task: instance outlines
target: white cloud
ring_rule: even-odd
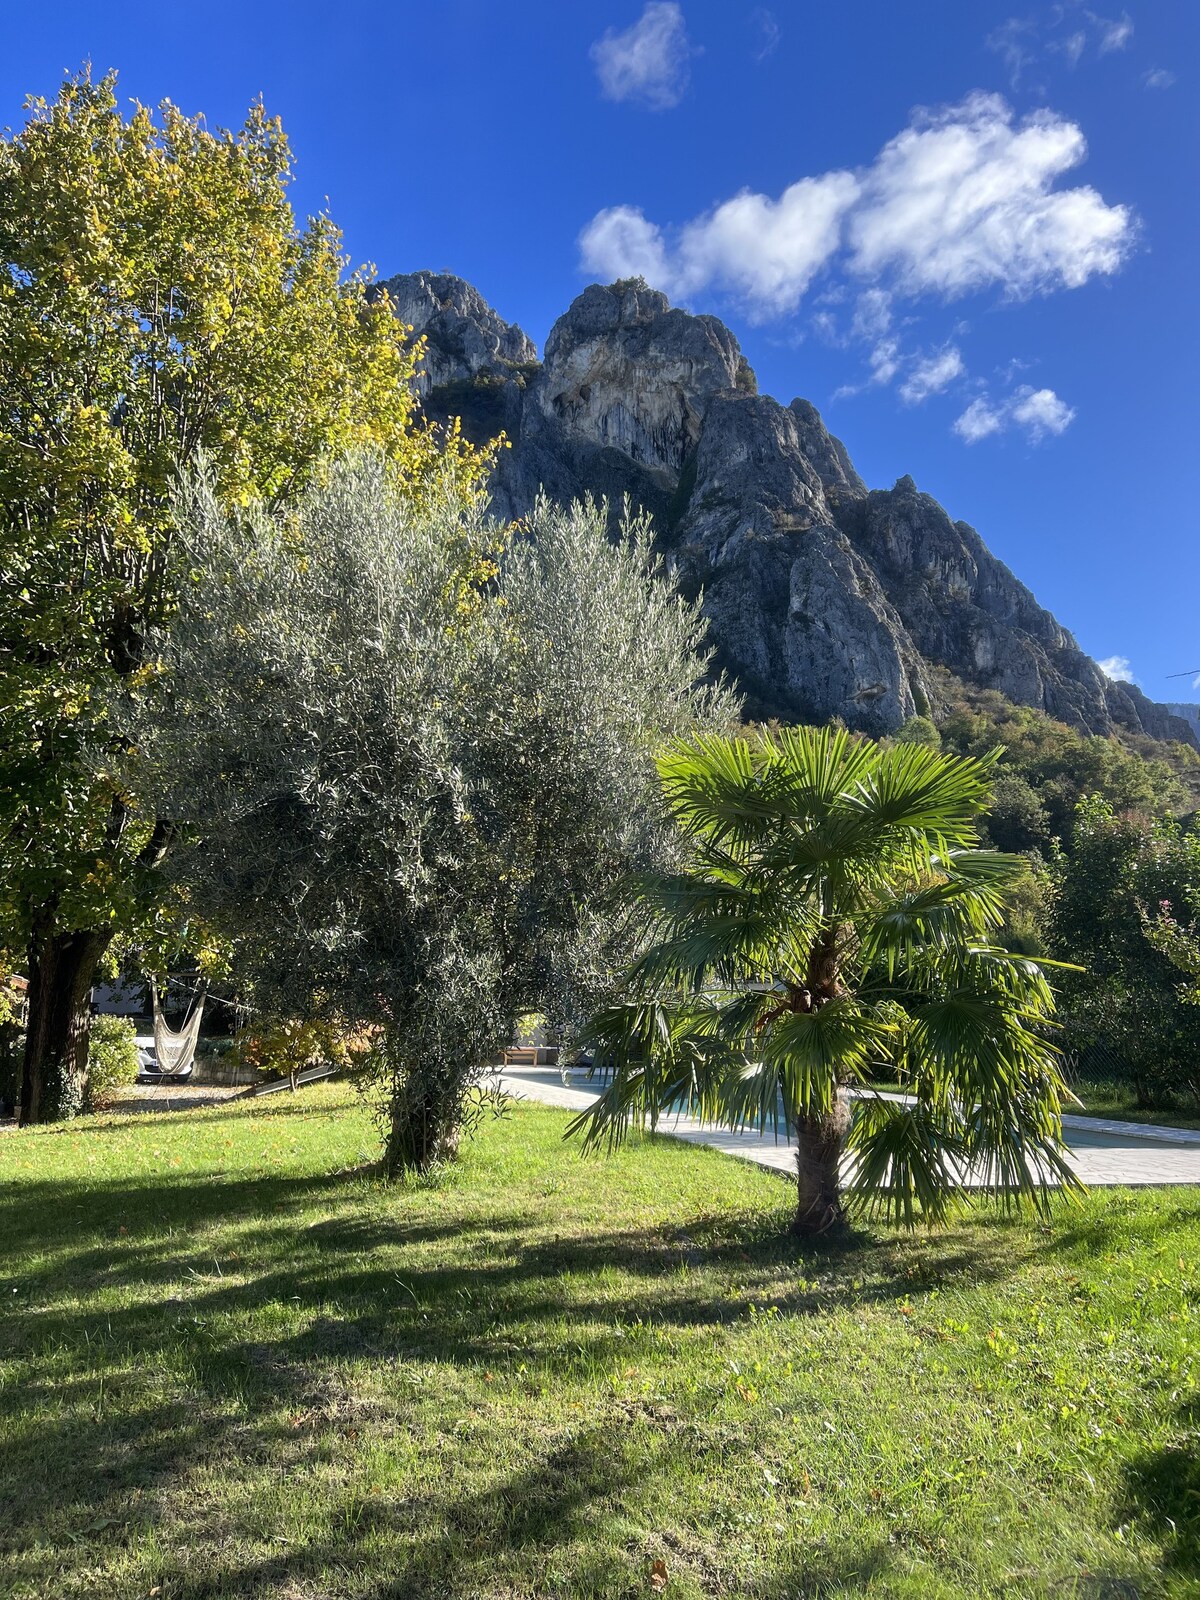
[[[869,278],[891,272],[909,293],[933,292],[947,298],[995,285],[1012,297],[1082,285],[1091,275],[1114,272],[1128,250],[1134,218],[1125,206],[1110,206],[1090,187],[1055,190],[1054,181],[1085,159],[1087,142],[1078,126],[1050,112],[1035,111],[1016,124],[1013,111],[1000,96],[974,94],[957,106],[919,116],[884,148],[864,180],[861,198],[849,223],[851,266]]]
[[[969,405],[953,424],[953,431],[967,443],[973,443],[1001,431],[1005,424],[1004,415],[984,399],[979,397]]]
[[[985,39],[986,47],[1001,57],[1007,68],[1010,86],[1015,89],[1019,87],[1022,77],[1026,70],[1037,59],[1036,42],[1037,25],[1033,20],[1012,17],[997,27]]]
[[[1046,57],[1060,54],[1072,71],[1084,56],[1091,38],[1098,56],[1124,50],[1133,36],[1134,23],[1126,11],[1117,19],[1104,17],[1085,7],[1081,9],[1077,0],[1059,0],[1042,16],[1009,17],[985,37],[985,46],[1003,60],[1011,88],[1020,88],[1034,64]]]
[[[765,7],[758,7],[751,13],[750,21],[758,36],[758,41],[752,53],[755,62],[762,62],[776,49],[782,36],[782,31],[777,19],[772,11]]]
[[[873,383],[883,385],[891,381],[899,367],[899,341],[891,336],[878,340],[870,352],[869,361]]]
[[[1119,19],[1107,19],[1087,10],[1086,15],[1098,33],[1098,48],[1100,55],[1125,49],[1133,35],[1134,25],[1128,13],[1124,11]]]
[[[1152,68],[1143,73],[1141,79],[1143,86],[1149,89],[1165,89],[1171,87],[1176,81],[1176,74],[1168,69],[1162,68]]]
[[[768,316],[793,310],[816,274],[838,247],[843,216],[857,192],[857,181],[850,173],[834,172],[793,183],[777,200],[746,190],[685,225],[670,246],[659,228],[633,207],[616,207],[600,213],[586,227],[580,240],[584,269],[605,276],[627,276],[639,273],[669,293],[685,297],[713,286],[728,289],[744,298],[753,314]]]
[[[1023,427],[1033,442],[1037,442],[1047,434],[1058,435],[1064,432],[1077,415],[1075,409],[1064,402],[1050,388],[1034,389],[1030,386],[1024,386],[1015,392],[1010,413],[1014,422]]]
[[[1119,655],[1114,655],[1096,662],[1106,677],[1113,681],[1131,684],[1135,682],[1129,658]]]
[[[639,20],[624,32],[607,31],[589,50],[605,97],[615,101],[632,100],[661,111],[678,105],[688,85],[690,50],[682,9],[674,0],[649,0]]]
[[[920,404],[930,396],[941,392],[966,372],[960,349],[950,345],[928,357],[919,359],[901,384],[899,390],[900,398],[908,405]]]
[[[1031,443],[1038,443],[1048,435],[1061,435],[1076,417],[1076,410],[1064,402],[1049,388],[1035,389],[1030,385],[1024,385],[996,402],[985,396],[975,399],[953,423],[953,431],[966,442],[971,444],[1014,427],[1021,429]]]
[[[851,326],[851,336],[862,339],[875,339],[887,332],[892,323],[891,295],[881,288],[873,288],[865,291],[858,296]]]
[[[1087,36],[1082,30],[1078,30],[1068,36],[1060,42],[1054,42],[1050,47],[1061,52],[1065,59],[1069,68],[1073,70],[1078,64],[1086,48]]]
[[[579,243],[584,264],[587,270],[606,280],[641,276],[655,286],[673,285],[673,268],[668,262],[666,247],[660,229],[646,219],[641,210],[628,206],[616,206],[598,213],[582,232]]]
[[[1093,276],[1117,271],[1132,243],[1136,224],[1129,207],[1108,205],[1092,187],[1054,188],[1056,181],[1084,159],[1087,145],[1079,126],[1048,111],[1036,111],[1020,120],[999,96],[974,94],[955,107],[921,113],[861,172],[834,171],[798,180],[776,198],[746,190],[668,233],[631,206],[615,206],[595,216],[580,236],[583,265],[588,272],[610,277],[640,273],[668,292],[685,297],[713,288],[735,292],[760,317],[793,311],[816,275],[839,258],[850,273],[884,291],[948,298],[995,287],[1011,298],[1078,286]]]

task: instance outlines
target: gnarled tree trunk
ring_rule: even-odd
[[[434,1088],[419,1080],[408,1080],[393,1088],[390,1109],[390,1119],[385,1148],[385,1168],[390,1177],[405,1171],[423,1172],[440,1162],[454,1159],[458,1152],[461,1130],[462,1105],[460,1094]]]
[[[77,1114],[82,1107],[87,1078],[87,1057],[90,1026],[90,994],[95,982],[97,965],[112,936],[108,930],[76,930],[35,933],[30,945],[28,1019],[19,1118],[21,1125],[56,1121]]]
[[[802,1238],[815,1238],[843,1228],[847,1220],[840,1189],[840,1162],[850,1128],[851,1114],[850,1101],[844,1090],[839,1090],[831,1113],[800,1118],[796,1127],[798,1193],[797,1212],[791,1230]]]

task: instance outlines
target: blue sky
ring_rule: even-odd
[[[873,486],[907,473],[969,523],[1099,659],[1118,658],[1154,698],[1192,697],[1190,684],[1165,675],[1200,665],[1194,515],[1200,500],[1200,341],[1197,313],[1200,6],[1189,0],[1010,5],[956,0],[779,0],[770,6],[719,0],[451,1],[344,9],[323,4],[59,3],[10,10],[0,71],[0,124],[19,125],[26,93],[51,94],[65,69],[118,67],[123,94],[237,124],[256,95],[283,118],[298,157],[297,209],[330,208],[356,261],[372,260],[383,274],[422,267],[458,271],[538,341],[586,281],[641,266],[681,303],[722,316],[737,333],[766,393],[811,398]]]

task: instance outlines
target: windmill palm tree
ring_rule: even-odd
[[[1024,863],[980,848],[975,819],[986,806],[994,761],[954,757],[913,745],[881,746],[841,730],[798,728],[754,740],[706,736],[670,748],[658,761],[667,807],[684,836],[685,868],[640,884],[634,909],[644,918],[644,951],[627,974],[622,996],[593,1019],[587,1036],[597,1067],[612,1070],[610,1087],[570,1127],[590,1145],[619,1142],[628,1128],[679,1109],[731,1126],[785,1127],[797,1144],[797,1234],[818,1235],[845,1224],[849,1204],[905,1221],[941,1219],[964,1194],[968,1174],[1012,1203],[1046,1209],[1048,1183],[1076,1187],[1061,1141],[1059,1056],[1051,1040],[1053,994],[1039,965],[1001,949],[996,941],[1008,886]],[[876,1093],[867,1080],[885,1065],[909,1093]]]

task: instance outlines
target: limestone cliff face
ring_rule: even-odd
[[[880,734],[931,708],[930,661],[1091,732],[1108,733],[1116,724],[1163,738],[1195,739],[1191,728],[1130,686],[1111,682],[965,523],[957,522],[907,477],[888,490],[867,491],[841,442],[829,434],[811,403],[762,397],[734,336],[719,320],[674,309],[639,279],[586,289],[551,329],[541,364],[522,330],[502,321],[468,283],[446,275],[416,273],[387,281],[399,315],[429,340],[423,402],[432,416],[461,415],[468,433],[480,439],[504,429],[513,445],[500,459],[492,491],[497,516],[521,516],[541,490],[560,501],[595,493],[618,509],[626,496],[653,515],[661,546],[686,589],[702,589],[720,664],[738,679],[751,715],[822,720],[837,714],[853,727]]]
[[[398,318],[428,338],[427,353],[417,388],[424,397],[434,388],[490,377],[503,384],[517,369],[538,365],[537,348],[519,327],[503,321],[469,283],[453,275],[423,271],[389,278],[377,287],[387,291]]]

